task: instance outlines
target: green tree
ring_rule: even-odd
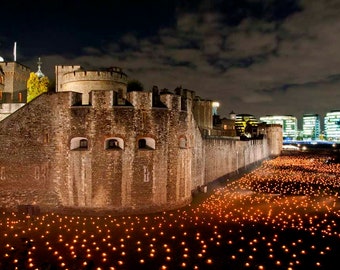
[[[142,91],[144,90],[144,86],[143,85],[140,81],[136,80],[132,80],[128,82],[127,87],[127,92],[136,91]]]
[[[32,73],[31,71],[30,76],[27,82],[27,102],[29,102],[41,94],[48,91],[49,85],[49,81],[48,77],[44,76],[40,78],[33,72]]]

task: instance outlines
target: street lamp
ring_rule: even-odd
[[[221,107],[220,106],[220,103],[216,101],[215,101],[213,102],[212,103],[213,115],[217,115],[217,108]]]

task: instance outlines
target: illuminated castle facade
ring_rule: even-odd
[[[229,137],[214,128],[212,101],[202,99],[196,96],[194,91],[178,88],[172,92],[159,89],[155,87],[150,91],[127,91],[127,77],[120,68],[93,71],[85,70],[79,66],[56,66],[56,92],[42,94],[0,122],[0,207],[14,208],[23,204],[37,204],[43,209],[55,209],[69,207],[114,210],[124,212],[147,212],[172,209],[188,204],[191,200],[193,191],[250,164],[281,152],[282,140],[282,131],[279,125],[267,125],[263,131],[263,139],[242,141],[237,137]]]
[[[27,81],[29,77],[30,73],[30,69],[27,67],[17,62],[5,62],[1,56],[0,59],[0,121],[21,107],[25,105],[27,98]]]

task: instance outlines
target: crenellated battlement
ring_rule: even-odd
[[[56,92],[69,91],[73,91],[77,92],[82,93],[82,104],[85,105],[89,104],[90,100],[89,93],[94,90],[113,90],[117,92],[119,96],[118,99],[126,98],[127,84],[127,75],[123,72],[121,68],[117,67],[111,67],[104,70],[86,70],[79,66],[56,66]]]
[[[0,67],[2,67],[4,71],[9,70],[13,71],[15,69],[16,71],[21,70],[26,72],[30,72],[30,68],[21,64],[20,64],[16,62],[0,62]]]
[[[79,65],[69,65],[71,66],[67,65],[68,66],[61,65],[57,65],[56,67],[55,65],[56,72],[61,72],[65,73],[66,72],[70,72],[72,71],[81,69],[81,66]]]
[[[99,80],[97,81],[112,80],[119,81],[123,83],[127,83],[127,76],[125,73],[117,71],[90,71],[80,70],[77,70],[69,72],[63,74],[63,81],[64,83],[77,81],[86,81]]]

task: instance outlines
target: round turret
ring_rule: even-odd
[[[89,97],[89,93],[93,90],[113,90],[117,92],[121,98],[125,99],[127,90],[127,75],[123,72],[121,68],[116,67],[112,67],[104,70],[85,70],[79,67],[73,70],[69,68],[61,67],[65,72],[58,68],[58,91],[71,91],[78,92],[83,94],[82,99],[82,104],[89,104],[90,100]]]

